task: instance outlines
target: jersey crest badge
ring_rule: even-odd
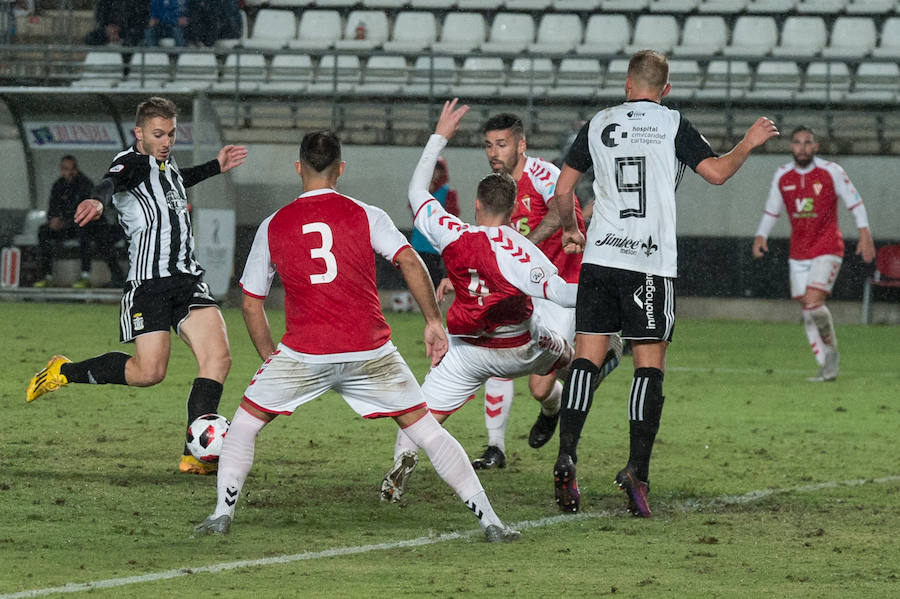
[[[526,195],[519,199],[525,207],[527,211],[531,211],[531,203],[530,196]]]
[[[540,267],[533,267],[530,272],[529,276],[532,283],[539,283],[544,280],[545,276],[546,276],[544,270]]]
[[[819,195],[823,187],[823,184],[819,182],[814,182],[812,186],[815,194],[817,196]]]
[[[166,193],[166,202],[169,210],[176,212],[178,214],[184,214],[187,210],[187,204],[186,199],[179,194],[176,190],[172,189]]]
[[[124,164],[116,164],[110,168],[108,172],[113,173],[118,173],[124,170],[125,167]]]

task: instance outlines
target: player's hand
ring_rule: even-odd
[[[74,217],[75,223],[82,227],[95,220],[97,220],[102,216],[104,208],[103,204],[98,200],[89,198],[82,201],[76,209]]]
[[[469,105],[461,105],[457,109],[458,97],[444,103],[441,114],[435,129],[435,133],[440,135],[446,139],[451,139],[458,129],[460,121],[469,109]]]
[[[862,257],[863,261],[867,263],[872,263],[876,256],[874,244],[868,229],[866,228],[860,230],[860,238],[857,243],[856,254]]]
[[[216,157],[220,165],[220,171],[224,173],[233,168],[238,166],[243,163],[248,153],[245,146],[227,145],[221,149]]]
[[[752,249],[752,254],[754,258],[762,258],[768,251],[767,242],[767,238],[762,236],[755,236]]]
[[[449,349],[449,343],[445,332],[442,323],[438,321],[426,323],[424,337],[426,348],[426,354],[431,360],[431,367],[437,366]]]
[[[572,230],[564,229],[562,235],[561,242],[563,249],[566,254],[582,253],[584,251],[585,243],[585,237],[576,227]]]
[[[48,224],[49,228],[53,231],[61,231],[65,226],[65,222],[62,218],[56,217],[52,217]]]
[[[748,130],[743,138],[753,149],[760,146],[773,137],[780,135],[780,134],[774,122],[766,117],[760,117]]]
[[[449,278],[445,277],[440,281],[436,290],[436,297],[438,302],[442,302],[448,295],[455,292],[455,291]]]

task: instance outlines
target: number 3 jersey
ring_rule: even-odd
[[[375,252],[392,262],[410,244],[384,211],[328,189],[307,192],[263,221],[257,231],[240,282],[244,293],[259,298],[267,297],[275,272],[279,274],[285,290],[286,331],[281,342],[294,351],[312,355],[329,356],[326,361],[352,361],[379,357],[381,348],[389,343],[391,330],[383,315],[377,291]]]
[[[677,277],[676,220],[675,193],[686,165],[694,170],[702,160],[716,155],[702,136],[680,113],[648,100],[635,100],[600,111],[581,129],[565,159],[566,164],[582,173],[594,166],[594,210],[587,234],[583,262],[669,277]]]

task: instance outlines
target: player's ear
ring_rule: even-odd
[[[299,161],[295,161],[295,168],[298,175],[302,177],[302,165],[301,161],[297,160]]]
[[[671,89],[671,84],[667,82],[662,91],[661,98],[666,96],[670,93]]]
[[[135,126],[133,130],[135,137],[138,141],[143,141],[143,132],[141,127],[137,126]]]
[[[338,174],[339,177],[343,175],[346,167],[346,163],[345,161],[341,161],[339,165],[339,169]]]

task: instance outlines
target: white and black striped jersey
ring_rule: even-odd
[[[694,170],[702,160],[716,155],[702,136],[681,113],[649,100],[634,100],[600,111],[579,132],[565,159],[566,164],[582,173],[594,167],[594,209],[587,236],[583,262],[670,277],[677,277],[676,220],[675,191],[687,166]]]
[[[94,197],[108,205],[110,198],[117,209],[119,222],[124,229],[129,242],[129,282],[163,278],[178,274],[199,275],[204,272],[194,256],[195,247],[185,189],[220,172],[220,166],[216,159],[195,167],[180,169],[171,157],[164,162],[159,162],[152,156],[141,153],[133,146],[117,155],[103,179],[94,190]]]

